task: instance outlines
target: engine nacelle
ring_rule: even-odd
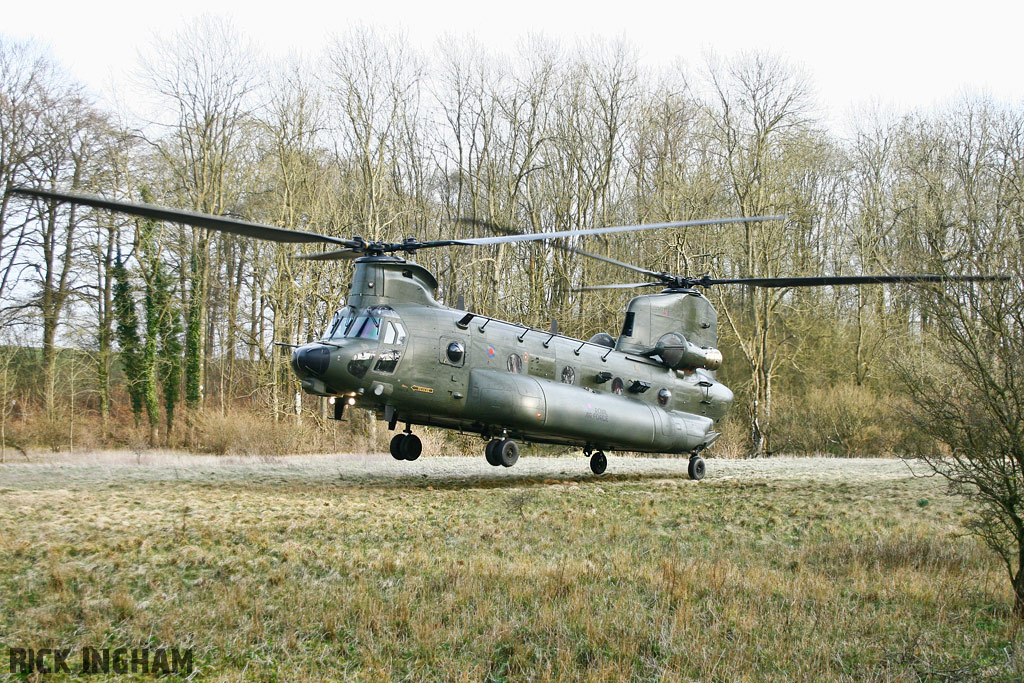
[[[717,370],[722,364],[722,354],[718,349],[712,348],[700,347],[686,340],[682,334],[671,332],[660,337],[656,345],[647,355],[657,355],[667,367],[674,369],[692,369],[701,368],[709,370]]]

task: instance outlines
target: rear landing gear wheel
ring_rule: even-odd
[[[392,456],[397,460],[402,460],[404,459],[401,453],[401,446],[406,436],[405,434],[399,433],[393,437],[390,443],[390,451]]]
[[[519,455],[519,450],[517,444],[513,441],[507,438],[501,440],[495,449],[501,464],[506,468],[511,467],[517,462]]]
[[[701,457],[695,455],[690,457],[688,468],[689,477],[693,480],[701,480],[705,475],[705,463]]]
[[[399,452],[402,459],[409,461],[414,461],[419,457],[422,451],[422,443],[419,437],[413,434],[403,434],[403,438],[399,445]]]
[[[592,455],[590,461],[590,467],[593,473],[599,475],[603,474],[606,470],[607,466],[607,459],[603,451],[598,450]]]
[[[493,466],[501,466],[502,464],[498,450],[502,441],[498,439],[493,439],[486,445],[485,453],[486,461]]]

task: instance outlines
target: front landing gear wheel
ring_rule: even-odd
[[[390,443],[390,451],[392,456],[397,460],[403,460],[404,458],[401,454],[401,446],[407,435],[400,433],[393,437]]]
[[[502,441],[498,439],[493,439],[486,445],[485,453],[486,461],[493,466],[501,466],[502,464],[498,450]]]
[[[409,461],[414,461],[419,457],[422,451],[422,443],[419,437],[410,433],[408,434],[403,434],[403,438],[399,445],[399,453],[402,459]]]
[[[607,459],[603,451],[597,451],[591,456],[590,463],[590,467],[593,473],[599,475],[603,474],[606,470],[607,466]]]
[[[705,464],[702,458],[695,455],[690,458],[688,468],[689,477],[693,480],[701,480],[705,475]]]
[[[512,466],[517,462],[519,455],[519,450],[517,444],[513,441],[507,438],[500,441],[494,450],[497,453],[500,464],[507,468]]]

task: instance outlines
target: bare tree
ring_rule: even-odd
[[[855,249],[856,261],[862,274],[891,272],[893,267],[892,251],[896,239],[901,211],[895,196],[895,190],[898,180],[898,147],[903,131],[900,121],[884,118],[879,112],[871,112],[862,118],[850,147],[850,238]],[[886,323],[885,289],[876,287],[857,287],[854,378],[857,385],[862,385],[867,381],[877,351],[892,341],[893,326]]]
[[[710,61],[708,70],[713,99],[709,111],[712,135],[715,139],[734,206],[741,216],[753,216],[791,211],[784,179],[786,147],[808,124],[809,88],[806,78],[776,58],[761,54],[750,54],[725,66]],[[750,394],[749,413],[751,432],[750,452],[755,458],[764,454],[772,417],[773,385],[786,335],[776,336],[777,311],[789,294],[786,290],[750,288],[735,299],[720,298],[721,308],[750,372]],[[742,225],[742,240],[730,266],[740,276],[771,276],[784,274],[779,269],[789,262],[788,225],[775,221]],[[800,145],[790,145],[789,149],[796,150]]]
[[[946,118],[954,181],[943,188],[942,205],[950,211],[951,222],[927,235],[925,247],[932,271],[950,272],[955,264],[968,264],[972,271],[1006,275],[1008,280],[967,285],[947,285],[921,296],[921,308],[936,334],[922,336],[919,348],[910,349],[895,365],[903,388],[912,403],[907,415],[921,428],[945,443],[949,450],[920,457],[930,470],[946,478],[952,492],[975,502],[977,515],[969,527],[999,556],[1007,570],[1015,596],[1014,614],[1024,620],[1024,376],[1019,372],[1024,362],[1024,257],[1021,216],[1024,199],[1020,193],[1020,160],[1024,155],[1024,119],[1019,112],[1002,112],[985,102],[967,101]]]
[[[26,270],[31,273],[30,283],[36,291],[26,305],[38,312],[42,333],[42,387],[44,407],[48,418],[54,415],[56,344],[57,330],[71,300],[81,292],[78,277],[79,255],[84,245],[80,237],[83,214],[75,208],[37,201],[25,242]],[[77,191],[89,187],[96,171],[95,160],[107,146],[109,129],[103,117],[95,111],[74,86],[67,86],[46,100],[46,107],[42,115],[42,147],[33,163],[39,182],[48,188],[67,187]]]
[[[323,99],[312,79],[304,73],[299,64],[293,63],[272,76],[268,101],[259,118],[258,151],[266,190],[250,206],[270,222],[288,228],[321,231],[342,228],[345,218],[332,216],[331,195],[341,183],[324,147],[327,124]],[[259,301],[255,315],[261,319],[258,336],[262,339],[262,327],[269,323],[272,342],[295,343],[303,339],[301,331],[311,313],[304,301],[303,292],[313,292],[322,297],[333,297],[338,291],[335,283],[344,281],[348,264],[297,261],[289,257],[290,249],[279,245],[254,245],[251,252],[254,280],[253,302]],[[268,378],[260,383],[269,390],[267,401],[276,421],[282,411],[281,387],[288,386],[292,395],[300,390],[295,376],[287,376],[278,349],[271,347]]]
[[[351,223],[366,229],[368,239],[383,239],[400,215],[401,203],[394,201],[403,191],[393,183],[402,150],[400,139],[405,121],[417,115],[420,82],[424,69],[401,36],[385,36],[364,27],[352,31],[334,42],[328,53],[330,67],[327,76],[327,87],[333,97],[340,120],[334,122],[337,139],[338,163],[343,166],[352,165],[357,183],[346,196],[352,203]]]
[[[12,197],[6,193],[9,187],[30,182],[38,173],[36,162],[43,146],[45,121],[43,114],[47,101],[56,95],[54,88],[64,87],[54,64],[35,44],[14,42],[0,35],[0,301],[4,302],[0,311],[4,316],[0,323],[9,324],[23,308],[11,305],[15,302],[12,292],[18,288],[23,270],[22,250],[25,246],[30,220],[26,205],[21,202],[12,203]]]
[[[190,209],[216,214],[224,214],[236,201],[238,173],[246,167],[243,160],[247,140],[244,134],[252,106],[250,96],[257,87],[255,52],[228,22],[207,17],[192,24],[158,46],[153,57],[146,61],[145,68],[153,89],[175,112],[174,120],[163,124],[163,134],[150,142],[174,180],[172,189]],[[204,369],[212,349],[212,332],[206,314],[211,270],[210,255],[211,237],[207,229],[190,229],[181,248],[183,269],[182,282],[188,282],[187,324],[186,341],[186,402],[191,409],[201,406]]]

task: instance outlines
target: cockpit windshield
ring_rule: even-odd
[[[356,313],[356,309],[350,306],[348,306],[335,312],[327,329],[323,337],[324,340],[340,339],[345,337],[355,318]]]
[[[382,320],[372,314],[366,313],[358,316],[346,336],[356,338],[379,339]]]
[[[358,311],[350,306],[335,313],[324,339],[359,338],[381,340],[388,345],[403,345],[407,335],[405,328],[396,312],[389,306],[376,306]]]

